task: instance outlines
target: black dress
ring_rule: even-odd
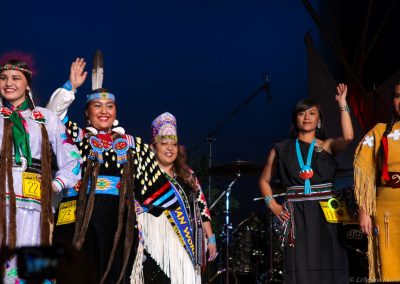
[[[349,283],[347,251],[340,243],[338,233],[338,224],[328,223],[325,219],[324,215],[318,200],[303,200],[305,201],[292,202],[294,210],[295,238],[295,242],[294,247],[290,246],[285,246],[284,259],[284,283]],[[289,139],[275,145],[275,149],[277,154],[277,174],[282,183],[286,188],[292,186],[304,185],[304,180],[300,178],[299,174],[300,168],[296,154],[295,139]],[[314,172],[313,176],[310,180],[312,185],[329,183],[333,183],[334,175],[336,167],[335,157],[318,147],[315,147],[312,158],[311,166]],[[306,160],[310,144],[299,141],[300,147],[304,162]]]
[[[83,177],[88,162],[94,160],[100,164],[97,176],[93,206],[81,251],[93,264],[95,273],[95,283],[99,283],[107,268],[108,263],[112,260],[111,267],[104,283],[116,283],[122,273],[123,275],[122,283],[130,283],[130,276],[136,253],[138,239],[137,234],[134,230],[136,215],[130,225],[128,222],[128,209],[126,208],[120,220],[119,216],[121,208],[120,193],[124,166],[127,161],[128,155],[132,155],[132,162],[134,186],[134,196],[127,196],[124,203],[133,205],[133,197],[153,209],[152,203],[162,199],[171,189],[170,182],[162,173],[149,146],[141,142],[140,137],[133,137],[127,134],[120,134],[114,133],[110,135],[101,132],[95,135],[87,129],[80,129],[75,123],[68,121],[66,127],[71,140],[76,144],[83,159]],[[59,221],[64,217],[58,208],[55,217],[56,222],[53,238],[54,243],[64,245],[72,243],[75,230],[75,219],[64,222]],[[89,192],[87,188],[82,189],[80,183],[74,188],[66,189],[60,205],[78,200],[78,191]],[[168,204],[174,208],[174,202],[175,195],[171,195],[160,202],[157,209],[160,213],[165,209],[164,204]],[[116,237],[119,224],[123,224],[119,239]],[[116,243],[116,250],[112,259],[112,249]],[[151,214],[158,215],[157,210],[150,210]],[[127,252],[131,243],[130,253]],[[92,179],[94,170],[90,174]],[[87,206],[88,201],[83,206]]]

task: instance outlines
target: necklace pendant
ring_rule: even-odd
[[[320,153],[323,151],[323,147],[317,146],[315,148],[315,152]]]
[[[306,165],[302,167],[299,173],[299,176],[304,180],[306,180],[312,178],[314,174],[313,169],[309,166]]]

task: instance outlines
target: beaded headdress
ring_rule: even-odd
[[[16,51],[10,51],[12,52],[7,52],[1,55],[0,58],[0,71],[7,70],[16,70],[22,72],[31,78],[32,76],[36,74],[36,71],[34,67],[34,59],[32,55],[30,54],[25,53]],[[25,68],[12,64],[12,61],[17,61],[15,60],[25,63],[30,68]]]
[[[166,112],[156,117],[158,118],[155,118],[151,125],[152,131],[153,143],[159,142],[165,140],[169,140],[178,141],[177,131],[177,127],[176,118],[170,113]]]
[[[22,72],[26,74],[31,77],[32,75],[32,71],[28,70],[30,69],[20,67],[10,64],[7,64],[0,66],[0,72],[4,70],[14,70]]]
[[[32,76],[35,72],[35,70],[34,69],[30,70],[30,68],[32,68],[34,62],[33,61],[33,57],[30,55],[18,52],[9,52],[11,53],[6,53],[1,56],[0,59],[0,72],[4,71],[5,70],[13,70],[22,72],[27,80],[31,82]],[[24,63],[26,63],[24,64],[31,67],[27,68],[26,68],[12,64],[14,61],[18,61]],[[34,106],[33,98],[33,94],[30,88],[28,92],[30,98],[33,105]],[[4,105],[3,104],[2,100],[0,100],[0,106]]]

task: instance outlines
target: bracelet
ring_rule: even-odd
[[[273,196],[266,196],[265,195],[264,200],[268,208],[270,207],[270,203],[273,198]]]
[[[344,112],[349,112],[350,114],[350,109],[348,105],[346,104],[345,106],[341,107],[339,107],[340,111],[341,112],[346,111]]]
[[[210,238],[209,236],[207,240],[208,240],[208,244],[212,244],[216,245],[216,237],[214,233],[212,236],[211,234]]]

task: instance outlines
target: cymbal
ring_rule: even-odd
[[[260,174],[264,166],[260,164],[253,162],[241,160],[236,160],[238,161],[235,161],[223,164],[210,168],[210,173],[213,175],[231,175],[242,174],[240,175],[247,174]]]

